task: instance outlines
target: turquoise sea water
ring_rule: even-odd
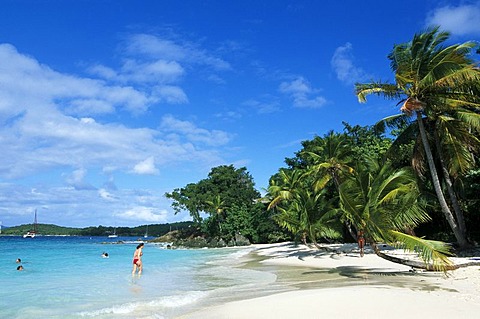
[[[275,275],[263,272],[236,267],[240,258],[249,252],[249,248],[208,249],[188,250],[166,249],[159,245],[146,243],[143,257],[144,271],[141,276],[131,276],[133,251],[138,243],[133,238],[77,237],[65,237],[39,236],[33,239],[10,236],[0,236],[0,318],[173,318],[187,312],[207,305],[251,295],[256,291],[261,291],[275,281]],[[25,271],[17,271],[16,258],[21,258]],[[109,258],[101,258],[104,251],[109,253]],[[115,244],[118,240],[123,240],[124,244]]]

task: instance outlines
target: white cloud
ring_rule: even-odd
[[[96,121],[94,117],[105,112],[113,112],[119,107],[128,110],[136,110],[135,114],[148,108],[153,99],[178,103],[187,102],[187,97],[179,87],[169,85],[153,88],[151,96],[133,87],[114,85],[107,82],[63,74],[41,64],[33,58],[19,53],[12,45],[4,44],[0,46],[0,121],[2,153],[0,160],[0,178],[12,178],[26,176],[33,173],[59,167],[77,169],[81,167],[88,169],[95,167],[106,172],[129,172],[136,165],[150,157],[155,158],[155,166],[184,163],[195,163],[202,166],[222,162],[218,148],[231,141],[232,136],[223,131],[201,128],[191,122],[182,121],[170,116],[165,117],[159,130],[145,127],[131,128],[125,125],[109,121],[105,117],[100,121]],[[153,173],[157,168],[145,166],[148,162],[137,167],[139,171]],[[69,183],[78,188],[89,186],[80,184],[73,177],[69,177]]]
[[[131,81],[145,83],[170,83],[178,81],[183,76],[185,71],[179,63],[175,61],[158,60],[143,62],[131,59],[129,59],[124,62],[122,69],[122,75],[117,79],[122,79],[125,81]]]
[[[180,43],[176,43],[171,40],[147,34],[136,34],[129,37],[126,47],[126,53],[133,55],[141,54],[147,57],[172,61],[191,63],[209,66],[219,71],[230,70],[231,68],[230,64],[222,59],[214,56],[198,48],[192,43],[186,42]]]
[[[267,114],[274,113],[280,111],[280,104],[275,98],[271,97],[269,98],[263,98],[262,101],[258,100],[250,99],[242,104],[253,108],[260,114]]]
[[[336,49],[331,60],[331,65],[336,74],[338,79],[343,82],[347,84],[353,84],[357,82],[360,82],[366,79],[367,75],[364,70],[354,65],[354,60],[352,52],[353,49],[352,44],[347,42],[344,46],[341,46]]]
[[[102,188],[98,190],[98,193],[101,198],[106,200],[111,201],[115,200],[115,197],[105,189],[103,188]]]
[[[92,65],[86,70],[92,74],[97,75],[102,78],[111,80],[115,79],[118,75],[118,73],[114,70],[108,67],[102,65],[96,64],[98,65]]]
[[[155,95],[159,97],[160,100],[165,101],[170,104],[179,104],[188,103],[188,98],[184,91],[180,88],[176,86],[164,85],[165,86],[160,86],[155,88]]]
[[[74,187],[77,190],[92,190],[96,188],[86,181],[85,180],[85,179],[87,172],[85,169],[78,169],[74,171],[66,178],[66,183],[70,186]]]
[[[197,127],[194,123],[187,121],[183,121],[176,119],[171,115],[167,115],[162,118],[161,126],[160,126],[163,131],[172,133],[176,134],[180,134],[186,138],[189,142],[193,142],[200,143],[212,146],[219,146],[227,144],[231,140],[232,136],[226,132],[218,130],[207,130]]]
[[[282,82],[279,87],[279,91],[290,96],[293,100],[293,106],[301,108],[318,108],[324,106],[328,101],[322,96],[317,95],[320,90],[313,89],[308,81],[302,77],[298,77],[298,78],[292,81],[288,82]]]
[[[138,206],[130,209],[126,211],[116,214],[117,217],[127,220],[133,220],[139,222],[139,221],[146,222],[165,223],[167,220],[167,215],[168,215],[166,210],[160,210],[150,207]]]
[[[126,87],[110,85],[103,81],[64,74],[55,71],[32,58],[20,53],[12,46],[8,44],[0,44],[0,83],[0,121],[3,116],[11,116],[20,113],[28,108],[32,108],[40,104],[56,104],[60,107],[72,110],[80,109],[82,114],[111,112],[117,108],[122,108],[131,112],[136,113],[145,111],[152,102],[148,93],[137,90],[131,87]]]
[[[468,4],[456,6],[451,6],[449,5],[437,8],[427,15],[426,26],[439,25],[443,31],[444,30],[451,32],[452,34],[461,36],[466,35],[480,35],[480,2],[473,4]]]
[[[155,174],[167,167],[178,166],[187,174],[167,180],[170,188],[180,185],[194,176],[224,162],[224,148],[233,139],[227,132],[203,127],[191,121],[185,121],[170,115],[163,117],[160,127],[154,127],[153,119],[143,120],[142,116],[157,114],[151,107],[161,102],[173,104],[188,103],[188,98],[178,82],[187,75],[183,63],[197,63],[212,69],[221,69],[222,62],[213,67],[216,59],[199,49],[194,62],[190,56],[180,59],[137,59],[129,55],[130,60],[148,74],[145,79],[135,78],[134,71],[121,64],[117,69],[97,65],[89,69],[96,77],[85,77],[59,72],[22,53],[10,44],[0,44],[0,145],[3,151],[0,160],[0,212],[5,225],[16,225],[20,221],[31,222],[31,215],[24,213],[48,205],[48,211],[41,211],[40,222],[71,226],[114,225],[113,212],[125,212],[124,225],[132,225],[132,220],[162,222],[189,218],[186,214],[174,217],[166,212],[171,203],[162,196],[168,189],[143,193],[127,188],[150,183],[156,176],[147,176],[148,182],[137,174]],[[27,189],[19,184],[9,184],[5,180],[27,178],[31,187]],[[144,207],[126,211],[126,207]],[[128,125],[133,117],[135,128]],[[161,83],[150,82],[156,77]],[[141,126],[153,122],[152,127]],[[57,187],[62,182],[66,183],[64,187]],[[123,222],[119,216],[118,226]],[[114,183],[114,175],[119,184]],[[191,47],[186,52],[193,52]]]
[[[80,227],[104,225],[109,226],[127,226],[138,225],[148,222],[163,223],[183,219],[188,220],[186,213],[175,216],[169,209],[170,203],[163,195],[164,191],[122,189],[115,191],[108,191],[102,188],[97,191],[87,190],[74,190],[70,187],[55,187],[43,185],[36,185],[35,189],[18,184],[0,183],[0,198],[2,205],[0,209],[3,225],[10,226],[26,223],[32,223],[33,213],[37,208],[39,223],[53,224],[65,226]]]
[[[147,175],[154,175],[158,174],[158,170],[155,166],[155,161],[153,156],[152,156],[140,162],[135,165],[133,170],[136,174]]]

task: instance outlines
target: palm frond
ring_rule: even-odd
[[[411,235],[406,234],[398,231],[391,231],[392,236],[397,240],[394,244],[395,247],[418,253],[420,258],[427,264],[432,263],[433,268],[438,271],[443,271],[453,264],[452,262],[448,257],[453,255],[451,248],[448,244],[438,241],[428,240]]]
[[[388,99],[396,99],[400,97],[401,93],[395,84],[387,83],[375,82],[371,82],[373,83],[369,83],[361,84],[359,83],[355,84],[355,91],[358,98],[359,102],[364,103],[367,101],[366,98],[369,95],[373,95],[382,96]]]

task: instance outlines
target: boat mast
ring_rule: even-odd
[[[34,233],[37,233],[37,209],[35,209],[34,222]]]

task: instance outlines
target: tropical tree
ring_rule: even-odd
[[[242,218],[246,222],[238,223],[236,214],[243,215],[246,213],[253,214],[257,214],[258,208],[257,201],[261,194],[254,188],[254,184],[252,176],[248,173],[245,167],[236,169],[233,165],[223,165],[212,168],[207,178],[203,179],[196,183],[191,183],[182,188],[175,189],[170,193],[164,194],[167,198],[172,199],[172,206],[175,212],[188,211],[199,228],[203,230],[208,237],[218,237],[228,239],[232,239],[232,234],[245,232],[252,235],[250,238],[262,238],[257,235],[257,230],[252,230],[254,221],[250,218]],[[268,228],[276,223],[266,218],[262,218],[260,222],[269,224],[271,225],[261,225],[255,220],[256,227]]]
[[[371,94],[382,96],[391,99],[398,99],[403,104],[401,108],[403,115],[415,117],[421,143],[421,147],[425,156],[434,189],[442,211],[452,230],[459,245],[463,248],[468,244],[465,233],[458,225],[458,219],[462,220],[461,213],[457,213],[457,219],[452,213],[443,193],[440,177],[432,150],[432,143],[435,133],[426,131],[426,122],[433,121],[446,112],[456,112],[458,116],[470,124],[478,124],[478,117],[472,116],[471,109],[479,109],[480,73],[477,65],[468,55],[477,44],[473,42],[444,46],[445,41],[449,38],[449,33],[440,31],[435,27],[413,37],[412,41],[404,44],[396,45],[388,57],[391,62],[391,67],[395,75],[395,83],[374,82],[362,84],[356,84],[356,93],[360,102],[366,102],[366,97]],[[387,124],[391,124],[405,122],[405,118],[401,116],[395,116],[382,121]],[[437,138],[446,132],[437,130]]]
[[[351,140],[347,139],[346,135],[335,133],[331,131],[321,140],[322,143],[307,153],[312,164],[308,167],[307,174],[311,176],[315,179],[315,183],[314,187],[317,192],[326,187],[331,180],[338,194],[340,186],[344,176],[352,173],[353,169],[350,163],[352,161],[353,151]],[[357,240],[357,236],[355,231],[353,231],[351,225],[348,220],[344,220],[346,227],[353,239]]]
[[[326,198],[326,190],[313,187],[314,180],[299,170],[291,170],[281,169],[275,177],[270,180],[267,197],[270,201],[268,209],[275,209],[277,213],[272,218],[282,227],[287,229],[295,235],[299,236],[305,245],[309,238],[315,246],[317,244],[317,238],[321,237],[326,238],[338,238],[341,236],[338,230],[338,225],[335,215],[337,211],[333,208],[332,201]]]
[[[222,222],[225,218],[225,215],[224,217],[226,207],[225,206],[225,201],[221,199],[220,195],[218,194],[214,196],[212,200],[206,200],[205,202],[207,205],[206,211],[212,211],[213,219],[217,221],[219,229],[220,237],[223,235],[222,228]]]
[[[312,158],[313,163],[309,168],[310,173],[315,173],[317,181],[316,186],[319,189],[324,188],[327,183],[332,180],[337,188],[340,186],[342,175],[346,172],[350,173],[352,170],[350,163],[352,159],[353,152],[350,144],[345,135],[331,131],[322,139],[323,143],[307,154]]]
[[[420,195],[413,170],[408,168],[394,169],[388,161],[381,166],[376,160],[370,159],[363,162],[358,162],[353,172],[340,186],[340,201],[343,218],[348,219],[363,234],[365,239],[379,256],[395,262],[430,269],[447,269],[451,264],[447,256],[449,253],[449,246],[441,242],[428,240],[414,236],[409,230],[430,219],[424,208]],[[382,253],[378,247],[377,243],[388,243],[407,250],[418,252],[426,264],[422,265],[418,263],[393,257]]]

